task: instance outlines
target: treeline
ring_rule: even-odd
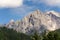
[[[31,40],[30,36],[26,35],[22,33],[18,33],[12,29],[9,29],[5,27],[0,27],[0,40]]]
[[[43,36],[43,40],[60,40],[60,29],[53,31],[48,33],[48,34]]]
[[[19,33],[16,31],[12,29],[9,29],[5,27],[0,27],[0,40],[60,40],[60,29],[58,30],[53,31],[48,33],[47,35],[46,32],[42,33],[42,35],[40,35],[36,32],[32,35],[27,35],[23,33]]]

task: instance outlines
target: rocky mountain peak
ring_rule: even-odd
[[[58,17],[60,17],[60,14],[59,13],[52,10],[53,11],[48,11],[47,14],[54,15]]]
[[[37,9],[37,10],[30,12],[28,16],[32,14],[32,15],[36,14],[40,14],[41,12],[41,11]]]
[[[10,22],[14,22],[13,18],[12,20],[11,18]]]
[[[14,30],[15,29],[17,32],[21,32],[25,33],[30,34],[34,33],[35,29],[38,33],[41,33],[45,31],[46,30],[53,31],[60,28],[60,18],[58,14],[56,13],[58,12],[53,11],[49,11],[45,13],[47,14],[40,12],[42,11],[37,10],[32,12],[31,13],[23,18],[23,19],[16,22],[14,22],[14,20],[9,21],[12,23],[13,21],[13,24],[9,24],[11,23],[7,24],[11,26],[10,27],[12,26]],[[50,15],[54,14],[52,15],[55,15],[51,17]],[[48,15],[48,16],[47,17],[47,15]]]

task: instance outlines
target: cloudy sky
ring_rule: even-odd
[[[0,24],[4,24],[7,23],[12,19],[16,20],[14,21],[21,19],[30,12],[34,11],[34,10],[38,9],[44,12],[47,11],[53,10],[59,12],[60,12],[60,0],[0,0]]]

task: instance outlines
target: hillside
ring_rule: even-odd
[[[7,27],[0,27],[0,40],[31,40],[30,36],[27,35],[22,33],[17,33],[15,30],[6,28]]]
[[[23,33],[19,33],[12,29],[9,29],[5,27],[0,27],[0,40],[60,40],[60,29],[53,31],[47,33],[49,34],[46,34],[47,32],[42,33],[42,35],[40,35],[35,31],[36,32],[32,35],[27,35]]]

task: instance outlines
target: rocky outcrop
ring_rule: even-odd
[[[33,34],[34,33],[34,31],[37,31],[38,33],[41,33],[44,32],[45,30],[48,30],[48,31],[53,31],[60,28],[60,16],[59,13],[53,11],[45,12],[45,13],[39,11],[39,10],[37,10],[31,13],[28,16],[26,16],[23,19],[15,22],[13,22],[13,27],[12,24],[10,25],[10,23],[9,24],[10,26],[18,32],[22,32],[27,34]],[[12,23],[12,22],[11,22]],[[8,27],[9,27],[9,26]]]

